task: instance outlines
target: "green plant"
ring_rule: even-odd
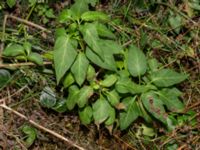
[[[109,28],[108,23],[111,21],[109,16],[99,11],[90,11],[88,8],[88,4],[94,5],[95,1],[91,3],[91,2],[77,0],[71,7],[70,9],[66,9],[61,12],[58,18],[63,27],[56,30],[56,39],[53,58],[55,66],[56,79],[58,84],[62,83],[64,90],[68,95],[63,104],[70,110],[75,109],[77,104],[80,118],[83,124],[88,124],[94,120],[95,124],[98,125],[105,122],[106,127],[112,127],[115,122],[119,122],[119,125],[122,130],[126,129],[130,124],[139,117],[143,117],[147,122],[152,122],[152,116],[160,121],[170,128],[173,128],[170,118],[165,108],[172,112],[181,112],[184,107],[183,103],[177,98],[182,94],[174,85],[179,83],[187,78],[187,74],[178,73],[170,69],[164,69],[160,63],[155,58],[147,58],[143,52],[136,46],[132,44],[128,48],[124,48],[119,44],[115,35]]]
[[[56,39],[53,53],[50,51],[48,55],[53,55],[53,59],[56,78],[56,84],[62,86],[63,96],[58,95],[49,87],[45,87],[41,94],[40,101],[44,107],[51,108],[59,112],[63,112],[77,109],[82,123],[86,125],[94,121],[97,126],[104,123],[106,127],[112,130],[115,124],[123,130],[130,126],[138,117],[142,117],[147,122],[152,122],[154,118],[160,121],[170,129],[174,128],[176,124],[174,125],[169,112],[178,113],[184,109],[184,105],[179,99],[181,92],[173,85],[175,85],[187,79],[188,75],[164,68],[162,64],[158,62],[155,58],[147,57],[136,45],[132,44],[128,48],[123,48],[108,23],[112,22],[109,16],[102,12],[89,10],[89,5],[95,6],[96,0],[91,1],[83,0],[76,0],[74,4],[68,9],[64,9],[60,14],[58,18],[59,26],[55,34]],[[25,60],[29,60],[42,65],[42,60],[40,54],[30,59],[29,57],[32,52],[23,46],[16,45],[11,51],[10,45],[4,51],[4,56],[23,56]]]
[[[33,144],[37,137],[37,133],[35,128],[31,127],[28,125],[23,125],[21,128],[22,132],[26,135],[24,138],[25,140],[24,141],[26,145],[26,147],[29,147]]]
[[[48,4],[43,3],[41,4],[37,4],[35,9],[34,10],[41,19],[40,19],[44,25],[45,24],[48,23],[50,19],[54,19],[55,17],[54,12],[52,8],[49,8]]]
[[[3,52],[3,56],[6,57],[10,58],[11,57],[17,61],[30,61],[35,63],[39,65],[42,65],[43,64],[43,60],[42,56],[38,53],[32,51],[32,47],[31,43],[27,42],[24,42],[23,45],[21,44],[16,43],[12,42],[13,43],[9,43],[6,48],[5,48]]]

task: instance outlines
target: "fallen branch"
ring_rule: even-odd
[[[22,19],[18,17],[12,15],[8,15],[4,17],[11,18],[18,21],[28,25],[39,29],[48,33],[51,33],[51,31],[39,25],[24,19]]]
[[[42,130],[62,140],[66,142],[72,146],[78,148],[80,150],[85,150],[84,148],[78,145],[69,139],[68,139],[65,137],[64,137],[61,135],[51,130],[44,127],[32,120],[27,118],[26,116],[22,114],[17,111],[16,111],[13,109],[9,107],[3,103],[3,104],[0,105],[0,107],[5,109],[6,110],[7,110],[16,115],[20,117],[29,122],[29,123],[37,128]]]
[[[36,66],[37,64],[29,62],[25,62],[27,63],[21,63],[7,64],[0,64],[0,68],[5,68],[12,67],[16,67],[29,66]],[[52,64],[52,62],[44,62],[43,65],[48,65]]]

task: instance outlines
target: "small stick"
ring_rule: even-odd
[[[12,15],[8,15],[7,18],[11,18],[18,21],[31,26],[39,29],[48,33],[51,33],[51,31],[39,25],[24,19],[22,19],[18,17]]]
[[[49,129],[44,127],[32,120],[27,118],[26,116],[22,114],[17,111],[16,111],[13,109],[4,104],[1,104],[0,107],[1,107],[20,117],[27,121],[31,124],[37,128],[42,130],[62,140],[68,143],[72,146],[78,148],[80,150],[85,150],[84,148],[78,145],[69,139]]]
[[[8,64],[0,64],[0,68],[14,67],[28,66],[36,66],[37,64],[30,62],[25,62],[27,63],[22,63]],[[43,65],[48,65],[52,64],[52,62],[44,62]]]

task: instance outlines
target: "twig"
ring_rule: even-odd
[[[129,45],[134,41],[132,40],[130,40],[128,41],[121,46],[124,47],[125,47]]]
[[[32,120],[27,118],[26,116],[22,114],[17,111],[16,111],[13,109],[4,104],[1,104],[0,107],[5,109],[6,110],[7,110],[16,115],[22,118],[27,121],[31,124],[37,128],[42,130],[62,140],[66,142],[72,146],[78,148],[80,150],[85,150],[84,148],[78,145],[72,141],[65,137],[64,137],[61,135],[49,129],[44,127]]]
[[[7,20],[7,15],[5,15],[3,22],[3,30],[1,42],[3,43],[1,43],[0,52],[0,65],[2,62],[2,54],[4,47],[5,33],[6,24]]]
[[[22,19],[18,17],[12,15],[8,15],[7,18],[11,18],[18,21],[31,26],[39,29],[48,33],[51,33],[51,31],[39,25],[24,19]]]
[[[8,64],[0,64],[0,68],[14,67],[18,67],[27,66],[36,66],[37,64],[29,62],[25,62],[27,63],[22,63]],[[52,62],[44,62],[43,65],[48,65],[52,64]]]

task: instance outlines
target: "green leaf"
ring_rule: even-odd
[[[72,72],[75,78],[75,79],[79,86],[81,86],[85,80],[86,76],[89,63],[89,62],[84,53],[82,52],[80,52],[77,57],[74,63],[71,68],[71,72]]]
[[[63,10],[62,10],[58,17],[58,21],[61,23],[67,23],[67,21],[70,21],[74,19],[73,16],[74,18],[73,14],[74,15],[72,11],[69,9],[65,9]]]
[[[89,86],[84,86],[81,88],[76,101],[78,105],[80,108],[84,107],[87,103],[89,98],[93,95],[93,88]]]
[[[148,123],[152,123],[152,119],[149,114],[144,107],[144,104],[143,106],[142,101],[138,101],[137,103],[139,111],[139,116],[143,118],[144,118],[144,120]]]
[[[10,72],[4,69],[0,69],[0,88],[1,88],[6,85],[11,77]]]
[[[105,76],[105,79],[99,82],[100,85],[104,87],[110,87],[115,84],[115,83],[117,80],[117,75],[115,74],[112,74]]]
[[[94,80],[96,76],[95,68],[91,65],[88,66],[87,75],[86,76],[88,81],[90,82]]]
[[[73,85],[69,87],[68,92],[69,93],[67,99],[66,104],[68,109],[71,110],[75,107],[78,97],[79,93],[79,88],[75,85]]]
[[[82,15],[80,14],[82,14],[87,11],[89,10],[88,5],[88,1],[86,0],[76,0],[74,4],[71,6],[70,10],[75,14],[77,19]]]
[[[58,37],[55,43],[54,50],[54,57],[55,69],[57,81],[57,85],[58,84],[60,80],[68,70],[71,66],[75,59],[77,55],[77,53],[75,47],[73,47],[69,36],[62,36]]]
[[[81,19],[84,21],[109,21],[109,19],[108,15],[102,12],[96,11],[88,11],[86,12],[81,15]]]
[[[142,124],[141,129],[142,127],[142,134],[146,136],[152,137],[156,135],[156,134],[153,128],[147,127],[146,125]]]
[[[119,54],[123,52],[123,47],[115,41],[111,40],[102,40],[102,38],[99,42],[102,48],[103,46],[103,49],[102,49],[104,53],[104,55],[108,55]]]
[[[83,37],[84,39],[87,44],[91,49],[92,50],[103,60],[104,60],[104,55],[103,50],[102,52],[103,46],[102,48],[99,42],[100,38],[99,40],[98,34],[96,29],[95,24],[89,23],[91,24],[85,24],[81,29],[81,33],[82,31]]]
[[[150,76],[151,80],[156,86],[161,87],[168,87],[174,85],[183,81],[186,79],[187,79],[188,75],[182,73],[178,73],[172,70],[168,69],[163,69],[152,73]]]
[[[24,47],[18,44],[14,44],[12,43],[8,45],[3,51],[3,55],[9,57],[14,57],[20,55],[25,55],[25,52]]]
[[[25,42],[24,41],[23,46],[25,50],[27,55],[29,55],[30,54],[32,50],[32,46],[30,42]]]
[[[16,4],[16,0],[6,0],[7,5],[11,8]]]
[[[27,135],[26,139],[25,140],[26,146],[29,147],[33,144],[37,137],[37,134],[36,129],[31,127],[27,125],[24,125],[22,128],[22,132]]]
[[[88,58],[89,59],[95,64],[105,69],[115,71],[117,70],[115,61],[113,55],[110,54],[110,52],[105,53],[104,56],[104,61],[102,61],[102,59],[97,55],[88,47],[86,49],[86,55]]]
[[[60,99],[52,109],[53,109],[58,112],[61,113],[65,112],[66,110],[67,112],[66,99]]]
[[[107,99],[110,103],[111,105],[115,107],[116,105],[120,103],[120,97],[118,93],[117,93],[115,89],[114,90],[107,92],[106,93]]]
[[[93,115],[95,122],[95,124],[99,125],[100,124],[104,122],[109,116],[110,109],[112,109],[112,108],[109,104],[102,95],[92,106],[93,110]]]
[[[152,59],[148,59],[148,65],[150,69],[152,72],[157,71],[159,67],[159,63],[158,63],[157,59],[153,58]]]
[[[170,25],[174,30],[177,34],[179,33],[182,25],[182,17],[181,16],[176,14],[177,15],[173,15],[173,12],[168,19]]]
[[[33,52],[31,52],[27,58],[29,60],[32,62],[36,63],[38,65],[43,65],[43,60],[40,54]]]
[[[189,7],[195,10],[200,11],[200,5],[198,0],[192,0],[192,1],[188,3]]]
[[[122,78],[124,77],[120,78],[116,84],[116,90],[120,93],[125,93],[123,94],[128,93],[137,94],[146,92],[152,89],[156,89],[156,87],[152,85],[140,85],[135,83],[129,78]]]
[[[175,112],[182,112],[184,108],[184,104],[178,99],[178,96],[180,96],[181,92],[177,90],[179,89],[174,88],[170,89],[165,88],[158,92],[158,96],[159,94],[161,101],[162,99],[163,104],[165,104],[170,111]]]
[[[45,16],[49,18],[56,18],[56,16],[54,14],[53,9],[49,9],[45,12]]]
[[[131,123],[137,119],[139,115],[139,111],[136,103],[136,96],[132,98],[132,97],[125,98],[122,102],[126,107],[126,110],[125,111],[120,113],[119,119],[120,129],[123,130],[127,128],[127,127],[131,125]]]
[[[82,124],[86,125],[91,123],[92,119],[93,111],[91,107],[89,106],[86,107],[82,110],[79,111],[79,116]]]
[[[114,122],[116,117],[116,113],[114,108],[113,107],[109,107],[108,114],[109,114],[108,118],[105,122],[105,125],[108,126],[112,125]]]
[[[40,100],[41,105],[44,107],[51,108],[55,105],[57,100],[56,97],[55,93],[54,93],[50,87],[45,87],[41,93]]]
[[[128,51],[127,66],[130,73],[133,77],[137,77],[142,75],[145,74],[147,68],[147,64],[145,55],[144,54],[140,49],[133,45],[131,45]]]
[[[56,39],[61,36],[67,36],[65,28],[61,27],[63,28],[57,28],[55,32],[55,35]]]
[[[105,38],[112,39],[116,39],[115,33],[114,35],[112,32],[112,31],[108,29],[105,25],[98,22],[96,22],[95,25],[97,31],[99,36]]]
[[[65,89],[66,88],[68,87],[75,82],[75,80],[71,72],[69,72],[64,79],[63,84]]]
[[[144,106],[148,112],[149,112],[156,118],[162,122],[166,124],[167,122],[168,115],[165,111],[165,108],[164,108],[162,100],[160,99],[159,98],[155,93],[156,92],[151,91],[147,93],[143,93],[141,96],[142,101],[144,105]]]

